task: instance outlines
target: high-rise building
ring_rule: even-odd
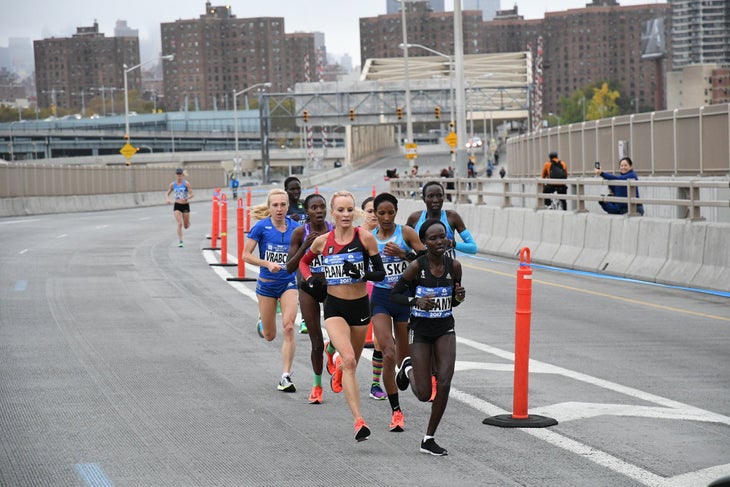
[[[672,10],[671,21],[672,69],[678,69],[686,65],[713,63],[725,66],[730,65],[730,2],[726,0],[668,0]]]
[[[80,111],[89,98],[106,90],[123,90],[124,65],[133,66],[140,63],[139,41],[137,37],[105,37],[99,30],[96,22],[90,27],[78,27],[76,33],[70,38],[52,38],[34,41],[34,48],[38,107],[47,108],[53,105],[60,108],[68,108]],[[141,75],[138,69],[128,75],[128,85],[130,90],[139,90],[141,86]]]
[[[665,25],[670,25],[670,6],[665,3],[648,3],[644,5],[620,6],[616,0],[593,0],[583,8],[547,13],[544,19],[526,20],[519,14],[516,5],[513,9],[497,11],[494,20],[483,22],[481,12],[463,9],[464,54],[511,52],[525,51],[531,44],[534,55],[538,37],[543,37],[543,113],[560,111],[560,97],[569,97],[575,91],[595,82],[608,79],[621,82],[622,96],[641,107],[655,107],[654,93],[661,78],[657,80],[656,63],[642,59],[641,36],[646,21],[657,18],[665,18]],[[421,44],[448,55],[453,55],[453,13],[433,13],[419,2],[407,2],[408,43]],[[401,57],[402,53],[398,46],[402,41],[400,15],[392,14],[360,19],[361,58],[363,63],[369,58]],[[426,51],[415,48],[409,51],[410,56],[433,55]],[[468,4],[468,0],[463,0],[462,5]]]
[[[240,91],[258,83],[271,83],[273,91],[284,91],[295,83],[305,81],[305,59],[309,59],[310,69],[316,66],[315,35],[310,33],[285,34],[284,17],[237,18],[232,14],[230,6],[212,6],[210,2],[206,2],[205,13],[197,19],[184,19],[161,24],[161,41],[163,54],[175,54],[174,62],[164,63],[164,93],[168,110],[189,109],[233,108],[233,91]]]
[[[423,2],[428,4],[428,8],[435,12],[445,12],[444,0],[423,0]],[[386,0],[386,13],[389,14],[399,13],[401,4],[399,0]]]
[[[407,40],[409,44],[420,44],[450,56],[454,52],[453,12],[433,12],[426,2],[407,2]],[[399,46],[403,41],[401,22],[402,17],[400,13],[360,18],[360,44],[361,66],[370,58],[402,57],[402,51]],[[476,54],[486,52],[480,34],[483,29],[481,11],[464,11],[462,17],[464,54]],[[429,56],[433,54],[419,48],[412,48],[408,54],[414,56]]]
[[[462,10],[480,10],[482,13],[482,17],[484,21],[493,20],[500,8],[500,0],[462,0],[461,6]]]
[[[641,59],[641,35],[646,21],[657,18],[669,19],[669,8],[668,4],[652,4],[633,6],[621,6],[614,0],[594,0],[583,8],[547,13],[544,19],[526,20],[518,13],[517,7],[499,12],[493,21],[484,23],[485,46],[489,52],[504,52],[524,50],[530,45],[535,48],[539,36],[543,37],[543,113],[560,113],[560,98],[571,96],[575,91],[600,80],[614,80],[620,82],[623,90],[622,97],[641,107],[655,107],[654,96],[658,81],[654,62]]]

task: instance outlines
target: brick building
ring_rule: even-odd
[[[190,19],[161,24],[162,53],[175,55],[174,62],[165,63],[163,75],[165,100],[169,110],[185,109],[186,100],[188,109],[233,109],[232,92],[243,90],[255,84],[269,82],[273,91],[284,91],[297,82],[304,81],[304,60],[307,53],[312,64],[316,58],[314,34],[285,34],[284,17],[264,17],[239,19],[232,14],[230,6],[213,6],[207,1],[205,13],[197,19]]]
[[[538,36],[543,36],[544,58],[543,113],[558,112],[560,98],[565,97],[593,82],[605,79],[612,79],[621,82],[624,97],[633,100],[638,99],[639,107],[654,106],[653,96],[656,86],[655,63],[641,60],[641,35],[646,21],[656,18],[664,18],[667,26],[671,25],[670,5],[653,3],[634,6],[620,6],[616,0],[594,0],[583,8],[547,13],[544,19],[526,20],[519,14],[516,6],[512,9],[499,11],[493,21],[482,22],[480,11],[463,10],[464,54],[511,52],[525,51],[528,44],[536,45]],[[453,53],[453,13],[432,13],[425,2],[408,3],[407,34],[408,42],[421,44],[449,55]],[[363,62],[369,58],[403,56],[397,45],[403,41],[399,14],[360,19],[361,55]],[[426,50],[410,49],[409,56],[430,55]]]
[[[453,54],[453,12],[434,12],[427,1],[407,2],[407,19],[406,23],[408,43],[423,45],[445,54]],[[403,41],[401,18],[401,12],[373,17],[360,18],[360,44],[361,66],[367,59],[376,58],[402,57],[402,51],[399,46]],[[477,54],[485,52],[484,40],[480,34],[483,28],[482,11],[462,11],[462,23],[465,54]],[[408,56],[432,56],[433,54],[421,49],[411,48]]]
[[[97,96],[103,89],[123,89],[124,65],[132,66],[140,64],[139,37],[105,37],[99,30],[96,22],[90,27],[78,27],[76,33],[70,38],[52,38],[34,41],[34,49],[38,106],[42,108],[49,108],[55,102],[57,107],[81,111],[82,103],[87,103],[92,96]],[[130,90],[139,90],[141,86],[141,74],[139,69],[129,73],[128,84]]]

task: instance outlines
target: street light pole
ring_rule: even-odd
[[[454,57],[420,44],[409,44],[403,43],[398,46],[407,51],[408,48],[415,47],[420,48],[436,55],[447,59],[449,63],[449,72],[450,94],[450,130],[452,130],[454,126],[454,113],[455,109],[454,96]],[[452,150],[452,164],[455,160],[455,154]]]
[[[404,67],[405,96],[406,114],[406,136],[408,143],[412,144],[414,142],[412,118],[410,90],[409,83],[409,72],[408,49],[403,49]],[[401,17],[402,31],[403,45],[407,45],[407,34],[406,11],[406,6],[407,0],[399,0],[401,4]]]
[[[234,165],[237,166],[240,164],[239,151],[239,136],[237,108],[237,98],[238,96],[258,87],[270,87],[272,83],[268,82],[254,84],[247,88],[237,92],[233,89],[233,100],[234,122],[234,130],[235,150]]]
[[[125,134],[124,138],[128,143],[130,141],[129,130],[129,111],[128,88],[128,73],[142,66],[159,59],[162,60],[168,60],[172,61],[174,58],[174,54],[166,55],[151,59],[128,68],[126,64],[123,64],[124,93],[125,107]],[[112,93],[112,104],[113,102],[113,91]]]

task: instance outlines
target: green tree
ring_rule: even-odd
[[[577,90],[569,97],[561,97],[560,102],[560,120],[562,124],[569,124],[583,121],[584,102],[586,103],[584,90]]]

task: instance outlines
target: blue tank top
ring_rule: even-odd
[[[323,263],[323,257],[321,254],[316,256],[310,265],[310,270],[312,274],[316,273],[320,274],[324,272]],[[310,223],[306,223],[304,226],[304,233],[302,241],[305,241],[307,237],[311,232]],[[334,229],[334,225],[329,222],[325,221],[329,232]]]
[[[322,253],[323,261],[322,260],[326,283],[329,286],[362,282],[362,279],[354,279],[344,273],[343,265],[346,260],[354,264],[360,271],[363,275],[365,268],[365,262],[364,255],[366,251],[359,237],[359,228],[356,226],[354,237],[349,243],[342,245],[336,243],[333,230],[329,234]]]
[[[184,179],[180,185],[175,180],[173,183],[173,192],[175,201],[187,201],[189,197],[188,183]]]
[[[296,273],[287,273],[285,269],[292,235],[294,229],[301,225],[286,217],[287,228],[285,232],[282,232],[277,229],[269,217],[255,224],[249,233],[249,238],[257,241],[259,252],[259,257],[263,260],[278,263],[284,267],[284,270],[272,274],[264,265],[259,269],[259,277],[272,280],[289,280],[294,279]]]
[[[392,241],[408,253],[412,251],[409,245],[405,242],[402,232],[402,225],[397,224],[394,233],[389,238],[382,240],[378,238],[379,227],[373,231],[385,269],[386,275],[383,281],[379,282],[373,282],[373,286],[381,288],[392,289],[395,285],[405,270],[409,263],[408,261],[396,256],[387,256],[382,253],[387,243]]]

